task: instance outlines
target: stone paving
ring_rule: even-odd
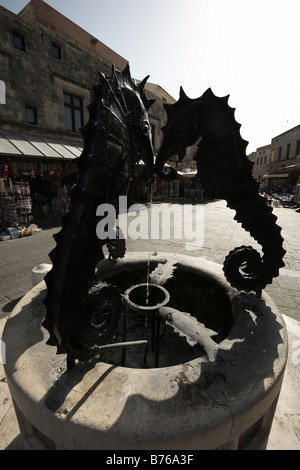
[[[185,248],[185,244],[189,243],[189,239],[178,240],[173,237],[174,233],[171,229],[171,240],[152,240],[150,245],[143,240],[127,240],[128,250],[142,251],[150,247],[151,251],[158,251],[175,252],[203,258],[222,264],[229,251],[242,245],[252,246],[261,252],[261,248],[250,235],[234,219],[235,211],[227,208],[225,201],[214,201],[201,205],[204,209],[204,240],[202,248],[190,251]],[[291,209],[275,207],[272,212],[278,217],[277,224],[282,227],[282,233],[286,254],[284,258],[285,267],[280,269],[279,277],[274,279],[272,285],[267,286],[266,291],[273,299],[282,313],[300,321],[300,214]]]
[[[226,207],[225,201],[215,201],[201,205],[204,211],[204,242],[202,248],[190,251],[186,249],[185,244],[190,242],[186,236],[181,240],[174,238],[174,231],[171,226],[171,236],[168,241],[161,238],[154,240],[149,244],[148,240],[132,240],[128,238],[126,242],[128,251],[146,251],[144,250],[174,252],[205,258],[222,265],[228,252],[239,245],[251,245],[260,249],[253,238],[234,219],[235,211]],[[44,230],[26,238],[0,242],[0,259],[1,263],[0,276],[0,318],[6,317],[10,312],[15,304],[32,286],[32,268],[41,263],[49,263],[48,253],[56,246],[52,235],[60,230],[59,226]],[[273,210],[278,219],[277,223],[282,227],[282,233],[284,240],[284,247],[287,252],[284,258],[285,267],[281,269],[279,277],[274,279],[272,285],[267,286],[266,290],[273,298],[283,313],[299,321],[300,319],[300,214],[289,208],[275,208]],[[128,224],[132,220],[137,219],[137,215],[132,214],[128,219]],[[164,212],[169,217],[169,213],[166,208]],[[162,220],[167,219],[164,215]],[[195,219],[195,212],[192,218]]]
[[[127,239],[127,251],[175,252],[203,258],[222,264],[229,251],[240,245],[258,246],[251,237],[234,219],[235,211],[228,209],[224,201],[213,201],[201,205],[204,210],[204,221],[203,225],[204,235],[203,247],[193,250],[187,250],[185,245],[190,242],[187,231],[186,237],[180,240],[175,237],[171,226],[171,238],[164,241],[161,236],[158,240],[133,240]],[[7,318],[15,305],[22,296],[32,288],[32,269],[39,264],[50,262],[48,254],[55,246],[53,235],[60,230],[60,225],[44,230],[26,238],[0,242],[0,339]],[[300,214],[291,209],[275,207],[273,212],[278,218],[278,223],[282,228],[282,233],[284,240],[284,247],[287,252],[284,259],[285,267],[280,270],[280,274],[266,290],[278,306],[281,312],[295,322],[295,327],[299,328],[300,314],[300,252],[299,248],[300,236]],[[0,449],[22,449],[22,443],[10,396],[5,383],[5,377],[3,368],[0,364]],[[285,448],[300,449],[300,427],[298,423],[299,407],[296,402],[292,435],[294,442],[290,441]],[[282,416],[287,415],[283,409],[283,413],[278,419],[277,426],[281,424],[286,432],[286,425],[282,425]],[[168,206],[164,206],[163,221],[169,216]],[[299,365],[293,369],[293,374],[298,373]],[[135,218],[135,214],[130,214],[129,222]],[[276,448],[275,440],[273,446],[271,442],[270,448]],[[175,221],[175,226],[178,221],[178,216]],[[181,201],[174,202],[181,205]],[[147,210],[143,206],[140,210]]]

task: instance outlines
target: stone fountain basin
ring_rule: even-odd
[[[143,369],[102,362],[79,363],[72,371],[66,371],[66,357],[56,354],[56,348],[45,345],[49,334],[40,326],[45,314],[43,302],[46,291],[44,281],[37,285],[18,303],[7,322],[3,334],[7,352],[5,370],[8,384],[14,403],[22,435],[27,448],[131,450],[148,449],[154,450],[207,449],[265,449],[282,382],[287,355],[287,336],[283,318],[270,298],[264,293],[262,299],[232,289],[223,276],[221,266],[203,259],[164,253],[151,256],[151,267],[170,259],[177,263],[176,273],[168,283],[170,305],[198,316],[198,320],[217,332],[218,352],[216,361],[211,363],[203,352],[193,359],[164,367]],[[121,284],[124,290],[134,284],[144,282],[149,253],[133,253],[118,261],[104,260],[98,266],[98,278]]]

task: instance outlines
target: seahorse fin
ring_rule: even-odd
[[[179,98],[182,102],[182,100],[189,101],[190,101],[190,99],[186,94],[184,91],[182,85],[180,88],[180,98]]]

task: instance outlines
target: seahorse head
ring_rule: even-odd
[[[234,110],[228,106],[228,97],[216,97],[210,88],[200,97],[196,99],[188,98],[181,87],[179,101],[172,105],[165,105],[168,117],[167,123],[163,129],[163,140],[156,161],[156,170],[161,179],[175,179],[177,170],[171,168],[168,173],[164,173],[164,165],[170,157],[177,154],[181,161],[184,157],[187,147],[191,146],[198,142],[197,151],[194,158],[197,164],[198,173],[196,179],[204,185],[210,194],[220,198],[225,197],[227,191],[231,191],[239,182],[241,171],[244,164],[250,165],[250,161],[246,162],[245,152],[248,142],[242,139],[239,133],[240,125],[234,120]],[[205,182],[202,176],[205,175]]]
[[[164,172],[164,164],[173,156],[177,154],[180,160],[184,158],[188,146],[194,145],[201,135],[202,128],[199,114],[194,115],[198,107],[198,101],[188,98],[181,86],[180,91],[180,97],[179,101],[172,105],[166,104],[164,106],[168,116],[167,124],[162,128],[163,132],[163,139],[156,161],[156,172],[163,180],[171,180],[175,178],[177,174],[176,170],[170,166],[168,173]]]
[[[93,87],[94,93],[94,99],[88,107],[90,115],[89,123],[82,129],[85,146],[78,165],[85,165],[87,158],[99,164],[99,173],[115,176],[117,171],[125,177],[130,178],[135,164],[141,160],[145,163],[144,173],[148,179],[153,175],[153,152],[151,130],[147,111],[155,100],[148,100],[145,94],[144,89],[148,76],[138,86],[131,76],[128,64],[123,71],[118,71],[113,65],[111,75],[107,76],[99,72],[99,83]]]

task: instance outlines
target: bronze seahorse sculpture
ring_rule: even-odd
[[[258,184],[252,177],[252,171],[253,163],[248,160],[245,152],[248,142],[242,139],[240,133],[240,125],[235,121],[233,109],[228,106],[228,97],[216,97],[210,88],[198,99],[189,99],[181,87],[179,100],[174,105],[164,104],[168,118],[166,125],[163,129],[163,140],[156,161],[156,172],[163,180],[173,180],[177,174],[175,168],[171,168],[168,174],[164,172],[164,165],[170,157],[176,154],[183,159],[187,147],[199,142],[194,160],[197,164],[197,175],[194,182],[200,182],[203,186],[205,191],[214,198],[227,200],[227,206],[236,211],[235,220],[241,223],[243,228],[262,246],[263,256],[251,247],[242,246],[231,251],[225,260],[223,268],[226,277],[233,287],[249,292],[254,291],[259,295],[262,289],[268,284],[279,274],[279,268],[284,266],[283,258],[285,253],[280,227],[275,223],[277,218],[272,212],[272,208],[267,205],[265,199],[258,194]]]
[[[140,159],[145,163],[145,179],[151,178],[153,173],[153,153],[151,131],[147,112],[154,100],[148,100],[144,92],[147,77],[137,86],[131,77],[129,65],[121,72],[113,67],[111,76],[106,76],[99,72],[99,82],[94,88],[94,98],[89,107],[89,121],[82,131],[84,142],[83,152],[77,160],[79,175],[77,184],[71,196],[71,207],[64,219],[61,231],[54,236],[57,246],[49,255],[54,265],[45,278],[48,291],[45,300],[47,313],[43,325],[51,335],[47,344],[57,346],[57,353],[66,353],[70,365],[76,360],[86,360],[94,356],[97,351],[96,345],[107,344],[115,332],[121,311],[121,294],[114,286],[93,285],[96,264],[104,258],[103,249],[108,240],[100,240],[96,234],[96,227],[99,222],[96,212],[98,206],[106,203],[111,204],[117,209],[119,195],[127,195],[135,166]],[[114,250],[113,239],[111,245]]]

